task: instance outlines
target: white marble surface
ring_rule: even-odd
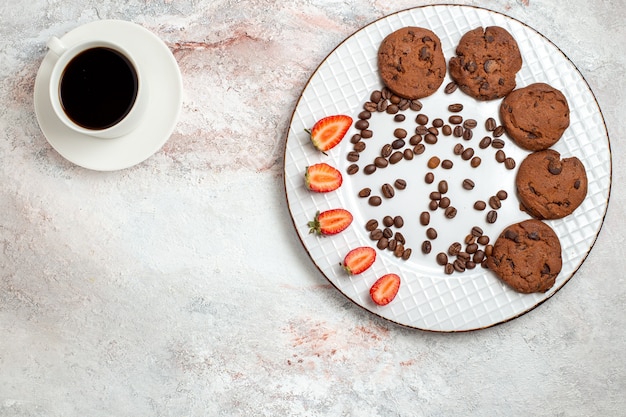
[[[132,0],[35,0],[0,4],[0,416],[493,416],[618,416],[626,410],[626,315],[624,192],[625,160],[623,110],[626,101],[624,56],[626,5],[623,1],[543,0],[488,0],[464,2],[501,11],[524,22],[546,35],[576,64],[592,88],[606,119],[613,154],[613,189],[605,224],[588,259],[570,282],[546,303],[518,319],[482,331],[442,335],[404,328],[378,318],[352,304],[322,277],[304,251],[290,221],[283,190],[282,156],[289,119],[302,88],[319,63],[343,39],[367,23],[392,12],[428,3],[422,1]],[[104,173],[82,169],[63,159],[47,144],[33,112],[33,85],[48,37],[61,35],[81,24],[107,17],[135,22],[158,34],[172,50],[183,74],[184,100],[180,120],[169,142],[149,160],[126,170]]]

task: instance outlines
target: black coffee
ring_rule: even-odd
[[[82,52],[72,59],[66,67],[61,79],[60,90],[60,96],[63,108],[68,117],[79,126],[89,129],[96,130],[105,129],[119,123],[130,111],[136,99],[138,88],[138,81],[137,74],[129,60],[117,51],[104,47],[96,47]]]

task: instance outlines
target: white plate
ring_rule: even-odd
[[[124,169],[144,161],[160,149],[170,136],[175,126],[182,104],[182,81],[179,68],[172,54],[163,41],[147,29],[130,22],[114,20],[102,20],[83,25],[65,34],[61,39],[64,44],[70,47],[77,42],[92,38],[106,38],[123,46],[134,56],[138,65],[147,67],[145,81],[150,91],[150,102],[146,111],[146,121],[130,134],[116,139],[101,139],[82,135],[67,128],[55,117],[47,91],[47,87],[54,60],[51,54],[46,55],[37,74],[34,94],[35,110],[39,124],[47,140],[56,151],[71,162],[89,169],[104,171]]]
[[[402,325],[427,330],[447,332],[480,329],[518,317],[548,299],[570,279],[587,256],[603,223],[611,187],[611,160],[609,140],[601,112],[591,90],[577,69],[553,43],[526,25],[502,14],[475,7],[447,5],[417,7],[390,15],[363,28],[341,43],[322,63],[310,79],[293,113],[285,150],[285,189],[291,216],[300,239],[316,266],[335,287],[355,303],[375,314]],[[511,290],[489,271],[480,267],[447,276],[435,261],[435,254],[446,249],[454,241],[462,242],[473,226],[478,225],[494,240],[506,225],[529,218],[520,210],[513,183],[518,169],[508,170],[494,159],[494,148],[480,149],[477,142],[488,133],[483,126],[487,117],[497,118],[500,101],[478,102],[458,90],[449,96],[442,89],[451,80],[447,76],[437,94],[421,100],[424,114],[448,119],[447,104],[462,103],[465,107],[462,116],[480,121],[470,141],[443,136],[422,155],[368,175],[362,173],[364,166],[372,161],[385,143],[391,142],[393,129],[402,125],[412,135],[417,112],[405,110],[406,122],[396,123],[390,115],[376,114],[370,122],[374,137],[366,141],[367,147],[359,156],[360,173],[347,176],[347,155],[352,149],[351,136],[358,132],[353,126],[341,144],[324,155],[312,148],[305,130],[326,115],[350,114],[355,120],[373,90],[382,88],[377,69],[377,48],[386,35],[404,26],[419,26],[431,29],[440,37],[446,60],[451,57],[461,36],[472,28],[501,25],[518,41],[524,64],[517,76],[517,86],[522,87],[535,82],[545,82],[561,90],[567,98],[571,109],[571,125],[554,148],[564,157],[576,156],[585,164],[588,177],[588,194],[582,205],[571,215],[563,219],[547,222],[558,234],[562,245],[563,267],[554,286],[547,293],[524,295]],[[384,215],[401,215],[406,223],[400,230],[413,252],[408,261],[400,260],[388,251],[377,250],[378,255],[373,267],[361,275],[348,277],[339,266],[347,251],[358,246],[375,246],[364,226],[369,219],[381,220]],[[419,213],[428,209],[428,194],[442,178],[450,184],[449,196],[459,213],[453,220],[446,219],[440,211],[433,214],[431,224],[439,233],[430,255],[423,255],[420,249],[426,230],[419,223]],[[303,184],[303,173],[306,166],[323,161],[337,167],[344,175],[344,184],[334,193],[318,194],[307,191]],[[309,234],[307,223],[317,212],[338,207],[346,208],[354,214],[354,223],[339,235],[324,238]],[[397,298],[385,307],[376,306],[369,297],[369,288],[378,277],[389,272],[400,274],[402,282]],[[374,208],[356,194],[366,185],[379,195],[382,184],[393,183],[396,178],[406,179],[408,187]],[[486,224],[485,213],[472,209],[474,201],[487,199],[503,188],[509,196],[498,211],[498,220],[493,224]],[[451,159],[455,165],[451,170],[435,169],[436,181],[431,186],[425,185],[426,161],[433,155]],[[456,142],[474,148],[483,163],[475,169],[451,151]],[[503,136],[506,144],[503,150],[519,164],[527,153]],[[461,188],[463,178],[472,178],[477,186],[471,192]]]

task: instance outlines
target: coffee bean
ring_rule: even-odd
[[[432,245],[430,241],[426,240],[422,243],[421,248],[421,249],[424,254],[428,254],[430,253],[432,249]]]
[[[420,143],[423,139],[422,135],[416,134],[409,139],[409,144],[413,146],[414,146]]]
[[[448,254],[451,256],[456,256],[461,251],[462,247],[461,243],[457,242],[455,242],[451,244],[448,249]]]
[[[388,160],[382,157],[376,157],[374,160],[374,165],[378,168],[384,168],[388,166]]]
[[[384,226],[389,227],[393,225],[393,219],[391,216],[387,215],[383,217],[382,222]]]
[[[423,106],[421,102],[419,100],[415,99],[410,101],[409,108],[414,111],[419,111],[421,110]]]
[[[418,125],[415,129],[415,133],[423,136],[424,135],[428,133],[429,133],[428,128],[424,125]]]
[[[424,141],[428,144],[433,144],[437,143],[438,139],[437,136],[429,132],[424,137]]]
[[[449,206],[449,207],[445,209],[444,213],[446,217],[446,218],[450,219],[454,218],[457,214],[457,209],[452,206]]]
[[[466,119],[463,123],[463,127],[467,129],[473,129],[477,127],[477,121],[474,119]]]
[[[472,148],[467,148],[462,152],[461,157],[464,160],[469,160],[473,157],[474,153],[474,149]]]
[[[450,123],[454,125],[460,125],[463,121],[463,117],[459,115],[453,115],[448,118],[449,123]]]
[[[442,127],[442,131],[443,135],[448,136],[450,136],[452,134],[452,130],[451,126],[446,124]]]
[[[499,190],[496,194],[497,197],[501,200],[506,200],[507,196],[508,198],[508,193],[504,190]]]
[[[505,142],[501,139],[495,139],[491,142],[491,146],[496,149],[500,149],[504,148],[505,144]]]
[[[407,117],[403,114],[398,114],[394,116],[394,121],[399,122],[403,122],[406,118]]]
[[[350,162],[357,162],[359,159],[359,153],[355,151],[350,151],[347,156],[347,160]]]
[[[403,179],[396,179],[394,183],[394,186],[399,190],[403,190],[406,188],[407,182]]]
[[[369,125],[369,123],[367,120],[363,119],[359,119],[355,124],[354,126],[356,129],[361,130],[368,129]]]
[[[485,209],[486,208],[486,204],[484,201],[480,200],[479,200],[475,202],[473,206],[475,210],[481,211]]]
[[[493,252],[493,245],[487,245],[485,248],[485,255],[488,256],[492,256]]]
[[[377,102],[377,106],[376,108],[378,112],[385,112],[387,109],[389,105],[389,102],[385,99],[381,99],[381,100]]]
[[[389,163],[394,164],[395,164],[402,160],[403,158],[403,153],[399,151],[397,151],[393,153],[392,154],[389,158]]]
[[[473,136],[473,132],[471,129],[465,128],[462,135],[463,139],[467,141],[467,140],[471,140]]]
[[[386,108],[385,112],[388,114],[396,114],[399,110],[399,106],[396,104],[391,104]]]
[[[381,191],[384,197],[389,198],[393,198],[395,194],[394,188],[390,185],[391,184],[386,183],[381,187]]]
[[[438,128],[432,126],[428,128],[428,132],[436,136],[440,135],[439,134],[439,132]]]
[[[378,107],[376,102],[368,101],[370,102],[366,102],[363,107],[364,109],[365,110],[369,112],[374,112],[378,111]]]
[[[432,200],[440,200],[442,196],[440,192],[436,191],[434,191],[429,194],[429,199]]]
[[[442,197],[439,201],[438,205],[439,207],[440,208],[445,209],[449,207],[451,202],[450,203],[450,199],[447,197]]]
[[[472,259],[474,263],[479,264],[485,259],[485,255],[484,251],[479,249],[473,255]]]
[[[373,240],[378,240],[382,238],[383,236],[383,232],[382,230],[377,228],[377,229],[372,230],[370,233],[370,239]]]
[[[503,135],[505,131],[504,127],[500,125],[495,128],[492,133],[494,137],[499,137]]]
[[[401,232],[396,232],[394,236],[394,237],[397,242],[404,244],[402,245],[406,244],[406,240]]]
[[[387,249],[389,241],[387,238],[383,237],[379,239],[377,243],[377,248],[381,250]]]
[[[469,243],[466,248],[466,252],[470,254],[474,254],[478,249],[478,245],[475,243]]]
[[[354,144],[353,149],[355,152],[359,153],[365,150],[366,148],[366,143],[362,141],[361,141]]]
[[[498,150],[495,155],[495,158],[497,162],[502,163],[507,159],[506,155],[503,150]]]
[[[424,144],[420,143],[413,148],[414,155],[420,155],[424,153],[426,149]]]
[[[367,129],[363,130],[362,129],[361,134],[362,138],[367,139],[371,138],[373,137],[373,133],[371,130]]]
[[[475,241],[476,237],[474,236],[471,233],[466,236],[464,241],[466,245],[469,245],[475,243]]]
[[[355,164],[352,164],[348,166],[346,172],[347,170],[348,175],[352,175],[356,174],[359,170],[359,166]]]
[[[383,237],[389,239],[393,237],[393,233],[391,229],[388,227],[384,229],[383,230]]]
[[[391,143],[392,149],[396,150],[401,148],[405,146],[405,141],[402,139],[396,139]]]
[[[492,209],[496,210],[501,208],[501,204],[500,199],[496,196],[491,196],[489,199],[489,205]]]
[[[418,124],[423,126],[427,124],[429,119],[427,115],[421,113],[417,115],[416,120],[415,120]]]
[[[382,200],[381,197],[377,196],[370,196],[368,200],[368,203],[372,206],[379,206],[382,204]]]
[[[364,167],[364,172],[366,175],[370,175],[374,173],[375,172],[377,168],[376,165],[372,164],[369,164]]]
[[[394,239],[390,239],[388,243],[387,249],[391,251],[394,251],[396,248],[398,244],[398,242]]]
[[[350,142],[350,143],[355,144],[359,142],[362,138],[360,134],[355,134],[351,137]]]
[[[402,216],[398,215],[393,218],[393,223],[394,227],[398,228],[402,228],[404,224],[404,220]]]
[[[456,155],[460,155],[462,154],[464,150],[464,146],[460,143],[458,143],[454,146],[453,151],[453,153]]]
[[[481,235],[483,236],[478,237],[477,241],[480,245],[484,245],[483,246],[488,244],[490,240],[489,236],[485,235]]]
[[[495,223],[497,219],[497,212],[494,210],[492,210],[488,212],[486,217],[486,221],[491,224]]]
[[[516,165],[516,163],[514,159],[510,157],[507,157],[504,162],[505,167],[510,170],[514,169]]]
[[[447,181],[443,180],[439,182],[438,187],[438,191],[442,194],[443,194],[447,193],[448,189],[448,185]]]
[[[445,86],[444,91],[445,94],[452,94],[457,88],[458,86],[454,81],[450,82]]]
[[[455,113],[461,112],[462,111],[464,107],[463,104],[459,103],[453,103],[455,104],[450,104],[448,107],[448,111]],[[461,123],[460,120],[458,123],[454,123],[456,124]],[[451,116],[454,117],[456,116]],[[462,122],[462,117],[461,120]]]
[[[362,189],[358,192],[359,197],[364,198],[369,197],[371,193],[371,189],[367,187],[366,187]]]
[[[483,229],[478,226],[474,226],[471,231],[471,235],[477,237],[479,237],[483,235]]]
[[[487,119],[485,123],[485,129],[490,132],[492,132],[497,127],[496,122],[494,118],[491,117]]]
[[[453,264],[449,263],[447,263],[444,267],[444,273],[448,275],[452,274],[454,272],[454,268]]]
[[[443,252],[439,252],[436,257],[436,261],[439,265],[443,266],[447,264],[448,260],[448,256]]]
[[[437,238],[438,234],[435,228],[428,228],[426,231],[426,236],[431,240],[433,240]]]
[[[479,146],[481,149],[485,149],[491,145],[492,141],[491,137],[487,136],[486,136],[479,142]]]
[[[458,272],[464,272],[466,268],[465,266],[465,262],[460,259],[456,259],[453,263],[454,270]]]
[[[471,159],[470,164],[473,168],[477,168],[481,163],[482,161],[480,157],[476,156]]]
[[[435,200],[431,200],[428,206],[429,210],[434,211],[438,209],[439,207],[439,201]]]
[[[371,232],[371,231],[375,230],[378,226],[378,221],[374,219],[370,219],[366,224],[366,230]]]
[[[473,180],[469,179],[464,179],[462,183],[462,187],[467,190],[472,190],[475,186],[475,184]]]
[[[437,118],[432,121],[432,125],[437,128],[440,128],[444,126],[444,122],[443,119],[439,118]]]
[[[420,219],[420,223],[422,226],[426,226],[429,224],[430,220],[430,213],[426,211],[425,211],[421,213],[419,219]]]
[[[437,168],[435,167],[439,166],[440,160],[437,156],[434,156],[430,158],[427,164],[428,167],[432,169]]]
[[[394,251],[394,256],[398,257],[398,258],[402,257],[402,256],[404,252],[404,245],[398,243]]]
[[[399,128],[395,129],[393,134],[395,138],[404,139],[407,135],[407,131],[404,129]]]
[[[392,145],[390,144],[385,144],[381,149],[381,156],[385,158],[389,157],[391,154],[393,150]]]
[[[441,162],[441,167],[445,169],[451,169],[453,166],[453,162],[450,160],[446,159]]]
[[[462,126],[458,125],[454,127],[453,132],[453,136],[459,138],[463,137],[464,129]]]
[[[375,103],[379,102],[383,97],[382,96],[382,92],[379,90],[374,90],[370,95],[370,100]]]
[[[412,160],[414,158],[414,154],[413,150],[406,148],[403,152],[404,159],[408,160]]]
[[[402,259],[404,260],[408,260],[410,257],[412,253],[412,249],[408,248],[404,250],[401,256]]]
[[[398,104],[399,109],[403,111],[408,109],[410,106],[410,101],[407,99],[402,98]],[[404,120],[404,119],[405,118],[401,119]],[[402,116],[404,116],[403,114]]]
[[[370,111],[364,110],[358,114],[358,118],[364,120],[370,119],[372,114]]]
[[[428,172],[425,176],[425,182],[428,184],[430,184],[434,182],[434,174],[432,172]]]

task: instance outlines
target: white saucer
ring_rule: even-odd
[[[114,20],[104,20],[85,24],[65,34],[61,39],[65,45],[70,46],[91,37],[106,38],[123,46],[133,55],[138,65],[147,67],[145,81],[150,89],[150,100],[146,113],[146,121],[130,134],[116,139],[101,139],[80,134],[66,127],[56,118],[52,109],[47,87],[54,60],[51,54],[46,55],[39,69],[35,84],[34,95],[35,111],[40,127],[51,146],[66,159],[85,168],[101,171],[110,171],[124,169],[144,161],[160,149],[169,138],[176,124],[182,105],[182,79],[179,68],[171,52],[161,39],[147,29],[130,22]]]

